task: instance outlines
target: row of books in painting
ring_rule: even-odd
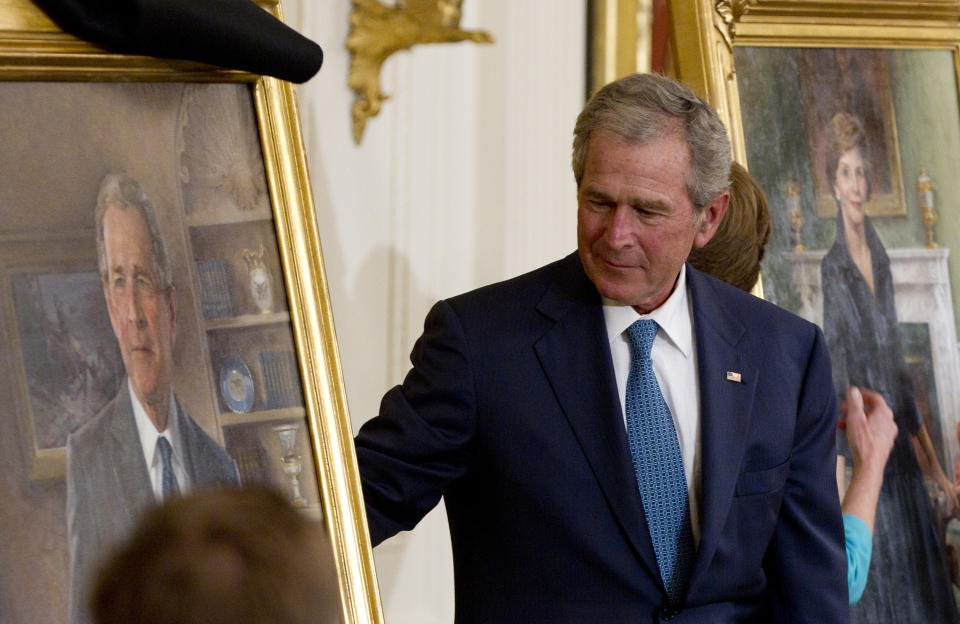
[[[243,483],[269,482],[269,473],[267,468],[269,459],[267,451],[259,440],[254,440],[247,445],[233,444],[228,443],[227,450],[236,462]]]
[[[274,351],[272,352],[261,352],[259,356],[265,391],[266,409],[278,409],[302,405],[303,399],[299,371],[294,353],[290,351]]]
[[[200,293],[203,317],[207,320],[225,318],[234,316],[234,309],[230,286],[229,271],[229,263],[222,259],[196,261],[197,270],[200,284]]]

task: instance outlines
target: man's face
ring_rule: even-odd
[[[137,209],[122,210],[111,205],[106,211],[103,219],[105,252],[107,263],[107,274],[103,288],[112,327],[119,344],[124,365],[134,390],[141,402],[151,405],[171,391],[176,312],[173,290],[164,288],[152,259],[150,240],[145,220]]]
[[[702,246],[711,238],[726,208],[728,194],[722,193],[698,217],[687,194],[684,183],[689,161],[689,150],[684,140],[676,134],[644,145],[629,143],[605,130],[599,130],[590,138],[584,172],[578,191],[578,250],[585,271],[602,296],[617,304],[634,306],[639,312],[648,312],[660,306],[671,294],[678,274],[693,245]]]

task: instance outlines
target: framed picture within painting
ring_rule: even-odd
[[[130,530],[138,514],[152,502],[136,421],[163,404],[188,489],[214,483],[266,483],[312,520],[327,544],[330,599],[324,621],[377,622],[381,617],[309,181],[292,86],[275,79],[184,62],[112,54],[59,32],[31,2],[15,0],[0,4],[0,225],[0,396],[0,447],[3,542],[0,546],[0,609],[4,622],[83,622],[78,600],[89,588],[97,564]],[[279,6],[266,2],[263,8],[278,14]]]

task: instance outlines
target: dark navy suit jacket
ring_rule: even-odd
[[[824,338],[816,326],[687,266],[698,362],[701,414],[702,497],[699,503],[701,538],[686,596],[679,614],[666,607],[667,597],[659,573],[632,468],[599,297],[575,254],[531,273],[435,304],[411,356],[413,367],[402,384],[384,395],[379,416],[366,423],[356,437],[357,454],[373,543],[412,527],[443,497],[447,506],[454,560],[457,622],[655,622],[672,617],[674,622],[846,622],[848,613],[843,535],[835,477],[833,444],[837,410]],[[740,373],[740,382],[727,380],[727,371]]]

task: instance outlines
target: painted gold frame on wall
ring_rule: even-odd
[[[300,377],[313,462],[304,457],[304,470],[314,468],[324,526],[330,539],[339,585],[342,619],[349,624],[383,622],[355,456],[331,308],[293,86],[285,81],[193,63],[114,54],[65,34],[28,0],[0,0],[0,81],[22,83],[229,83],[250,85],[254,105],[274,227],[280,258],[281,289],[286,295]],[[22,490],[50,492],[62,497],[62,471],[49,470],[43,481],[22,484]],[[278,0],[258,0],[262,7],[281,18],[281,9]],[[246,423],[242,414],[235,422]]]
[[[749,51],[784,49],[835,50],[851,53],[901,54],[938,52],[951,55],[950,73],[941,77],[945,81],[956,82],[960,56],[960,3],[956,0],[901,1],[781,0],[700,0],[671,3],[671,39],[675,74],[714,104],[728,127],[737,161],[750,165],[742,106],[754,104],[755,92],[744,103],[741,92],[744,76],[740,76],[735,65],[735,51],[745,60]],[[933,205],[925,206],[935,195],[911,191],[930,184],[923,166],[908,167],[904,162],[901,210],[867,212],[881,218],[888,233],[913,228],[912,238],[902,234],[895,246],[924,248],[920,233],[925,226],[930,242],[937,219]],[[776,228],[788,229],[792,226],[776,219],[788,203],[785,179],[775,184],[765,181],[773,219],[774,234],[764,262],[764,284],[769,284],[771,263],[776,261]],[[952,175],[944,169],[940,174],[941,192],[937,197],[942,213],[937,226],[948,248],[959,230],[953,212],[942,207],[953,198],[948,190]],[[948,133],[953,120],[932,118],[926,148],[913,149],[912,160],[919,160],[918,153],[930,162],[941,149],[929,149],[938,141],[946,140],[936,132]],[[943,258],[943,286],[957,294],[959,268],[954,254]],[[949,471],[960,453],[955,431],[944,425],[942,443]],[[815,226],[823,231],[826,220],[819,197],[808,201],[807,220],[816,220]],[[804,254],[804,242],[796,236],[804,227],[802,218],[793,233],[794,252]],[[821,312],[804,303],[797,311],[818,322],[822,319]],[[803,270],[819,284],[818,266],[811,264]],[[900,150],[895,129],[887,149]],[[900,105],[925,97],[919,92],[912,98],[901,95]],[[900,167],[899,154],[892,154],[890,169]],[[945,87],[948,97],[957,98],[957,89]],[[771,298],[783,306],[775,287]],[[897,254],[911,255],[907,251],[895,250]],[[953,321],[948,333],[954,337]],[[918,140],[908,135],[900,140]],[[940,405],[944,413],[950,405]],[[799,256],[790,261],[802,262]],[[955,338],[946,341],[955,345]]]
[[[883,367],[869,352],[847,346],[846,336],[864,334],[886,301],[895,312],[883,312],[883,319],[897,319],[895,353],[903,352],[901,368],[908,398],[893,407],[902,431],[914,432],[912,404],[945,474],[953,478],[959,457],[956,384],[960,373],[956,333],[960,284],[960,225],[955,164],[960,152],[960,2],[954,0],[901,1],[781,0],[696,0],[671,2],[671,39],[675,74],[714,104],[730,131],[735,159],[748,165],[769,198],[773,230],[762,267],[766,297],[823,327],[838,376],[834,384],[877,382],[890,402],[900,400],[901,388],[875,371]],[[853,201],[839,182],[823,183],[842,170],[827,171],[830,125],[845,113],[860,120],[866,141],[841,153],[857,153],[866,170],[866,194]],[[870,219],[861,238],[869,241],[872,271],[846,272],[851,246],[861,241],[850,236],[858,209]],[[891,283],[888,291],[870,289],[877,308],[869,308],[859,275]],[[886,76],[874,81],[868,66],[873,58]],[[926,532],[925,522],[913,526],[902,520],[906,531]],[[810,79],[817,72],[841,76],[841,80]],[[937,538],[948,542],[960,535],[953,528]],[[887,472],[908,473],[902,462],[887,468]],[[825,211],[828,205],[833,214],[842,206],[846,220]],[[846,370],[858,370],[859,381],[845,376]],[[932,507],[946,525],[945,508]],[[881,167],[886,178],[884,192],[879,191]]]
[[[640,70],[638,58],[640,32],[638,26],[638,10],[642,3],[638,0],[589,0],[588,5],[588,22],[590,30],[589,42],[588,95],[615,79]]]

